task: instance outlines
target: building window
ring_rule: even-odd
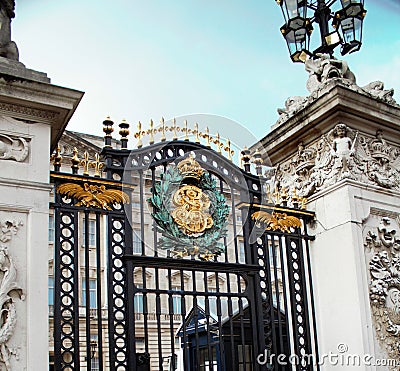
[[[252,349],[251,345],[242,345],[238,345],[238,361],[239,371],[246,370],[252,370],[252,364],[253,366],[252,357]]]
[[[97,308],[97,283],[96,279],[89,279],[89,294],[90,308],[94,308],[93,309]],[[82,284],[82,305],[86,307],[86,279],[83,279]]]
[[[144,307],[144,298],[142,293],[141,292],[137,292],[134,296],[134,312],[137,313],[143,313]],[[139,284],[135,285],[140,289],[144,287],[143,286]]]
[[[88,231],[89,239],[89,246],[95,246],[96,244],[96,221],[94,220],[89,220],[89,233]],[[86,238],[85,240],[86,232],[86,224],[84,219],[83,224],[83,244],[85,244]]]
[[[142,252],[142,246],[140,234],[140,231],[136,230],[133,230],[133,253],[136,254],[141,254]]]
[[[95,356],[91,360],[91,371],[99,371],[99,358]]]
[[[212,347],[211,350],[211,354],[209,353],[209,349],[207,348],[201,348],[200,347],[198,359],[199,357],[199,370],[202,371],[216,370],[218,369],[217,356],[216,347]]]
[[[90,339],[91,343],[96,343],[96,349],[93,358],[91,358],[91,371],[99,371],[99,367],[98,348],[98,335],[96,334],[91,334]]]
[[[55,222],[54,215],[51,214],[52,215],[49,215],[48,233],[48,241],[52,243],[54,243],[55,239]]]
[[[48,277],[48,304],[49,306],[53,306],[54,304],[54,277],[50,276],[52,277]]]
[[[273,246],[271,243],[269,246],[269,258],[271,267],[273,267],[280,268],[281,266],[279,248],[279,246]],[[275,265],[274,262],[274,255],[275,257]]]
[[[239,253],[238,260],[239,258],[239,263],[245,263],[245,246],[244,241],[239,241]]]
[[[182,312],[182,299],[181,295],[177,294],[174,294],[172,297],[173,309],[173,313],[176,314],[181,314]],[[174,287],[173,289],[174,291],[178,291],[179,289],[178,287]]]

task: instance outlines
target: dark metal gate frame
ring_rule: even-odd
[[[82,358],[86,363],[86,369],[91,371],[91,330],[94,326],[98,335],[99,370],[146,370],[147,354],[138,354],[135,343],[135,314],[133,298],[137,293],[154,293],[158,299],[164,292],[158,287],[152,291],[148,288],[138,288],[133,281],[134,268],[163,268],[194,272],[234,273],[247,279],[246,292],[238,292],[239,304],[244,297],[249,303],[252,344],[252,368],[241,368],[255,370],[280,369],[287,370],[289,366],[280,364],[275,357],[286,347],[286,355],[318,357],[313,304],[309,244],[311,238],[307,232],[307,224],[313,217],[313,213],[294,207],[287,207],[285,199],[281,206],[265,204],[262,178],[240,169],[216,152],[202,145],[185,141],[167,142],[132,151],[126,150],[126,142],[121,149],[113,149],[108,136],[102,153],[105,164],[106,179],[78,174],[78,163],[72,164],[72,174],[60,173],[60,164],[56,162],[51,178],[55,188],[55,202],[51,205],[55,215],[55,292],[54,315],[54,350],[56,370],[80,370]],[[85,197],[73,190],[74,185],[92,195],[110,190],[123,191],[132,201],[132,192],[136,186],[129,183],[133,172],[142,185],[144,181],[144,171],[149,169],[153,188],[157,178],[155,169],[161,167],[165,170],[167,165],[191,151],[200,151],[207,154],[207,161],[201,163],[221,181],[221,190],[225,181],[240,190],[240,199],[235,204],[232,196],[232,211],[234,219],[236,205],[242,214],[246,262],[226,262],[189,260],[145,255],[143,227],[141,231],[142,253],[138,256],[133,253],[133,237],[131,225],[132,207],[116,197],[113,202],[100,203],[85,201]],[[97,269],[97,309],[95,325],[91,314],[89,292],[89,263],[84,266],[84,275],[86,291],[84,342],[79,323],[79,283],[78,270],[81,265],[78,244],[79,217],[82,213],[86,232],[84,239],[84,262],[90,261],[89,230],[89,216],[94,216],[96,223],[96,267],[101,267],[101,220],[105,214],[107,221],[107,254],[108,351],[102,341],[104,328],[100,304],[103,300],[104,290],[101,286],[100,269]],[[278,230],[259,230],[251,216],[258,211],[277,212],[300,218],[303,226],[291,233]],[[283,294],[281,299],[277,294],[277,259],[282,262],[282,276]],[[139,186],[140,224],[144,224],[145,190]],[[318,370],[318,366],[297,362],[295,370]],[[192,369],[188,362],[189,350],[184,348],[184,370]],[[267,362],[256,362],[258,355],[276,355]],[[195,287],[190,293],[195,303],[197,299]],[[156,303],[156,317],[161,314],[160,304]],[[66,186],[70,193],[58,192]],[[186,293],[183,286],[181,297],[185,300]],[[286,320],[281,317],[280,307],[285,314]],[[220,341],[223,330],[219,322]],[[183,323],[183,339],[187,336]],[[230,303],[229,315],[234,314]],[[244,180],[235,183],[235,177]],[[184,322],[188,313],[182,313]],[[106,364],[104,359],[107,353],[109,358]],[[232,318],[229,326],[234,326]],[[162,370],[162,360],[158,367]],[[167,294],[171,297],[170,289]]]

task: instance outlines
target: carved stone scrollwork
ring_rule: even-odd
[[[321,137],[319,141],[307,147],[300,141],[297,153],[293,155],[291,159],[281,164],[277,169],[275,173],[276,182],[281,186],[297,190],[299,196],[308,197],[314,193],[338,182],[343,179],[351,179],[366,183],[380,186],[389,189],[400,190],[400,149],[389,144],[384,140],[382,130],[378,129],[375,138],[365,136],[352,129],[343,123],[339,123],[329,132]]]
[[[393,220],[384,216],[376,230],[369,231],[365,239],[364,245],[368,253],[372,256],[369,261],[369,270],[370,280],[369,285],[371,306],[373,317],[375,323],[376,337],[381,346],[387,353],[389,358],[400,359],[400,241],[398,233],[398,227],[394,228]]]
[[[3,365],[7,371],[11,371],[11,357],[13,356],[19,359],[18,352],[15,347],[11,347],[8,343],[15,330],[17,321],[17,313],[15,301],[18,296],[22,301],[24,297],[21,287],[17,284],[17,270],[13,259],[6,244],[12,240],[12,235],[16,234],[22,223],[8,220],[4,222],[0,222],[0,314],[0,365]]]
[[[26,160],[29,154],[29,145],[26,139],[21,137],[17,137],[9,136],[4,134],[0,134],[0,160],[14,160],[18,162],[22,162]]]
[[[308,59],[305,64],[305,68],[309,75],[306,86],[311,95],[307,96],[297,96],[289,97],[285,103],[285,108],[277,109],[280,116],[276,124],[283,123],[298,112],[309,105],[333,87],[332,86],[337,84],[351,89],[362,94],[366,94],[376,99],[392,105],[398,105],[393,97],[394,92],[393,89],[384,89],[384,84],[380,81],[374,81],[363,87],[357,86],[355,76],[348,66],[347,62],[333,58],[326,54],[318,54],[318,58],[314,59]]]

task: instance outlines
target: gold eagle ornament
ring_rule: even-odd
[[[280,213],[274,212],[270,213],[263,211],[257,211],[252,214],[251,218],[256,221],[257,225],[266,224],[265,230],[279,231],[291,233],[290,228],[298,228],[302,225],[300,220],[296,217],[287,215],[286,213]]]
[[[124,191],[113,189],[108,189],[103,185],[90,185],[86,183],[82,186],[72,183],[66,183],[57,187],[57,192],[61,195],[77,199],[78,201],[74,206],[81,206],[99,208],[106,210],[112,210],[109,205],[129,203],[129,197]]]

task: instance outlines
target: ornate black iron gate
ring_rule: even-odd
[[[314,321],[308,235],[307,224],[314,216],[302,207],[304,202],[294,194],[269,190],[268,180],[251,174],[248,153],[244,153],[244,171],[209,147],[187,141],[164,142],[131,151],[126,150],[126,134],[122,139],[122,149],[111,148],[111,121],[105,121],[106,138],[102,156],[105,166],[97,158],[90,162],[86,155],[81,161],[76,154],[72,159],[72,175],[61,171],[61,158],[55,154],[51,177],[54,184],[55,246],[54,357],[56,370],[286,370],[316,370],[317,348]],[[81,166],[84,175],[77,174]],[[100,169],[106,177],[100,179]],[[92,166],[94,174],[89,175]]]

